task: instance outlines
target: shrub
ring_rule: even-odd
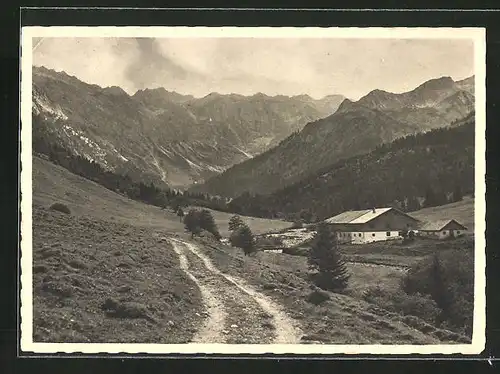
[[[297,256],[304,256],[304,257],[308,256],[309,250],[305,248],[295,247],[291,247],[289,248],[283,248],[283,253],[286,254]]]
[[[363,297],[365,300],[391,312],[395,312],[400,314],[418,317],[430,323],[435,323],[437,317],[441,311],[434,300],[428,296],[419,294],[418,293],[409,295],[402,291],[389,291],[384,289],[379,286],[375,286],[368,289],[364,292]]]
[[[434,300],[429,297],[424,295],[418,294],[409,295],[402,292],[396,294],[395,302],[396,308],[398,311],[405,315],[412,315],[421,318],[426,321],[434,323],[437,317],[441,311]]]
[[[330,297],[328,293],[324,291],[320,290],[315,290],[308,294],[307,301],[315,305],[319,305],[326,301],[330,299]]]
[[[372,301],[377,299],[378,298],[382,298],[386,296],[386,291],[381,288],[379,285],[371,287],[364,291],[363,295],[363,299],[367,301]]]
[[[402,283],[403,290],[410,294],[420,293],[431,296],[441,310],[437,323],[470,336],[472,332],[472,326],[474,295],[474,268],[473,251],[469,248],[465,249],[453,249],[445,250],[418,263],[409,270]]]
[[[129,319],[142,318],[150,320],[152,318],[148,316],[147,309],[145,305],[135,302],[125,302],[116,300],[112,298],[107,298],[104,303],[101,304],[101,309],[106,312],[106,314],[113,317],[122,318],[131,318]]]
[[[60,203],[55,203],[50,206],[50,209],[61,212],[67,214],[71,214],[69,207],[64,204]]]
[[[403,290],[409,294],[414,294],[418,293],[428,295],[434,300],[442,311],[438,322],[445,323],[453,328],[470,334],[472,330],[472,325],[474,294],[474,280],[473,251],[466,249],[459,250],[455,249],[444,251],[418,263],[411,268],[403,280],[402,285]]]

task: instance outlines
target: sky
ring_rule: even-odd
[[[134,38],[115,37],[101,38],[46,37],[33,39],[33,66],[43,66],[75,76],[83,81],[104,87],[119,86],[132,95],[139,89],[163,87],[167,90],[202,97],[212,92],[250,95],[261,92],[271,96],[280,94],[289,96],[303,94],[318,98],[339,93],[355,101],[375,89],[398,93],[411,90],[427,80],[450,75],[455,81],[474,75],[472,40],[416,39],[389,39],[287,38],[283,39],[255,38]]]

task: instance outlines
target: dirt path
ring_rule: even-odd
[[[199,330],[193,339],[193,343],[205,343],[209,342],[214,343],[224,343],[224,337],[222,334],[222,327],[226,317],[225,311],[219,300],[215,295],[214,289],[205,285],[190,271],[188,260],[177,242],[172,241],[174,251],[179,255],[180,267],[199,288],[207,309],[208,316],[203,327]]]
[[[231,276],[220,271],[201,251],[195,244],[175,239],[171,239],[174,249],[179,254],[182,268],[199,287],[205,301],[208,316],[203,327],[199,331],[192,342],[213,343],[222,342],[232,344],[238,343],[257,344],[299,344],[302,333],[295,321],[288,317],[280,306],[267,296],[260,293],[241,279]]]

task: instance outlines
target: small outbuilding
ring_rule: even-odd
[[[467,231],[466,227],[453,219],[448,219],[446,220],[440,220],[425,222],[418,230],[419,235],[425,237],[429,237],[439,239],[445,239],[451,237],[456,237],[464,235]]]

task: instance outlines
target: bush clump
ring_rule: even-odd
[[[69,207],[64,204],[60,203],[55,203],[50,206],[51,211],[52,210],[59,211],[59,212],[67,214],[71,214]]]
[[[385,290],[379,286],[375,286],[366,290],[363,295],[363,298],[367,301],[389,311],[398,313],[403,315],[414,316],[422,319],[430,323],[435,323],[437,318],[440,313],[440,310],[435,301],[428,296],[417,293],[413,294],[407,294],[402,291],[391,291]]]
[[[201,210],[191,209],[187,214],[183,216],[183,220],[186,230],[190,232],[192,236],[199,235],[204,231],[211,233],[216,240],[220,240],[221,236],[218,230],[218,228],[212,215],[210,211],[206,209]]]
[[[409,294],[424,294],[433,299],[440,310],[437,322],[440,326],[458,331],[468,336],[472,334],[473,305],[474,301],[474,276],[473,251],[466,249],[460,250],[447,250],[433,256],[417,264],[411,268],[403,280],[402,289]]]
[[[307,301],[315,305],[319,305],[326,301],[330,299],[330,297],[328,293],[324,291],[320,290],[313,290],[307,297]]]
[[[101,309],[105,311],[107,315],[118,318],[125,318],[132,319],[141,318],[155,322],[148,314],[146,306],[142,304],[135,302],[124,302],[116,300],[112,298],[107,298],[103,304],[101,305]]]

